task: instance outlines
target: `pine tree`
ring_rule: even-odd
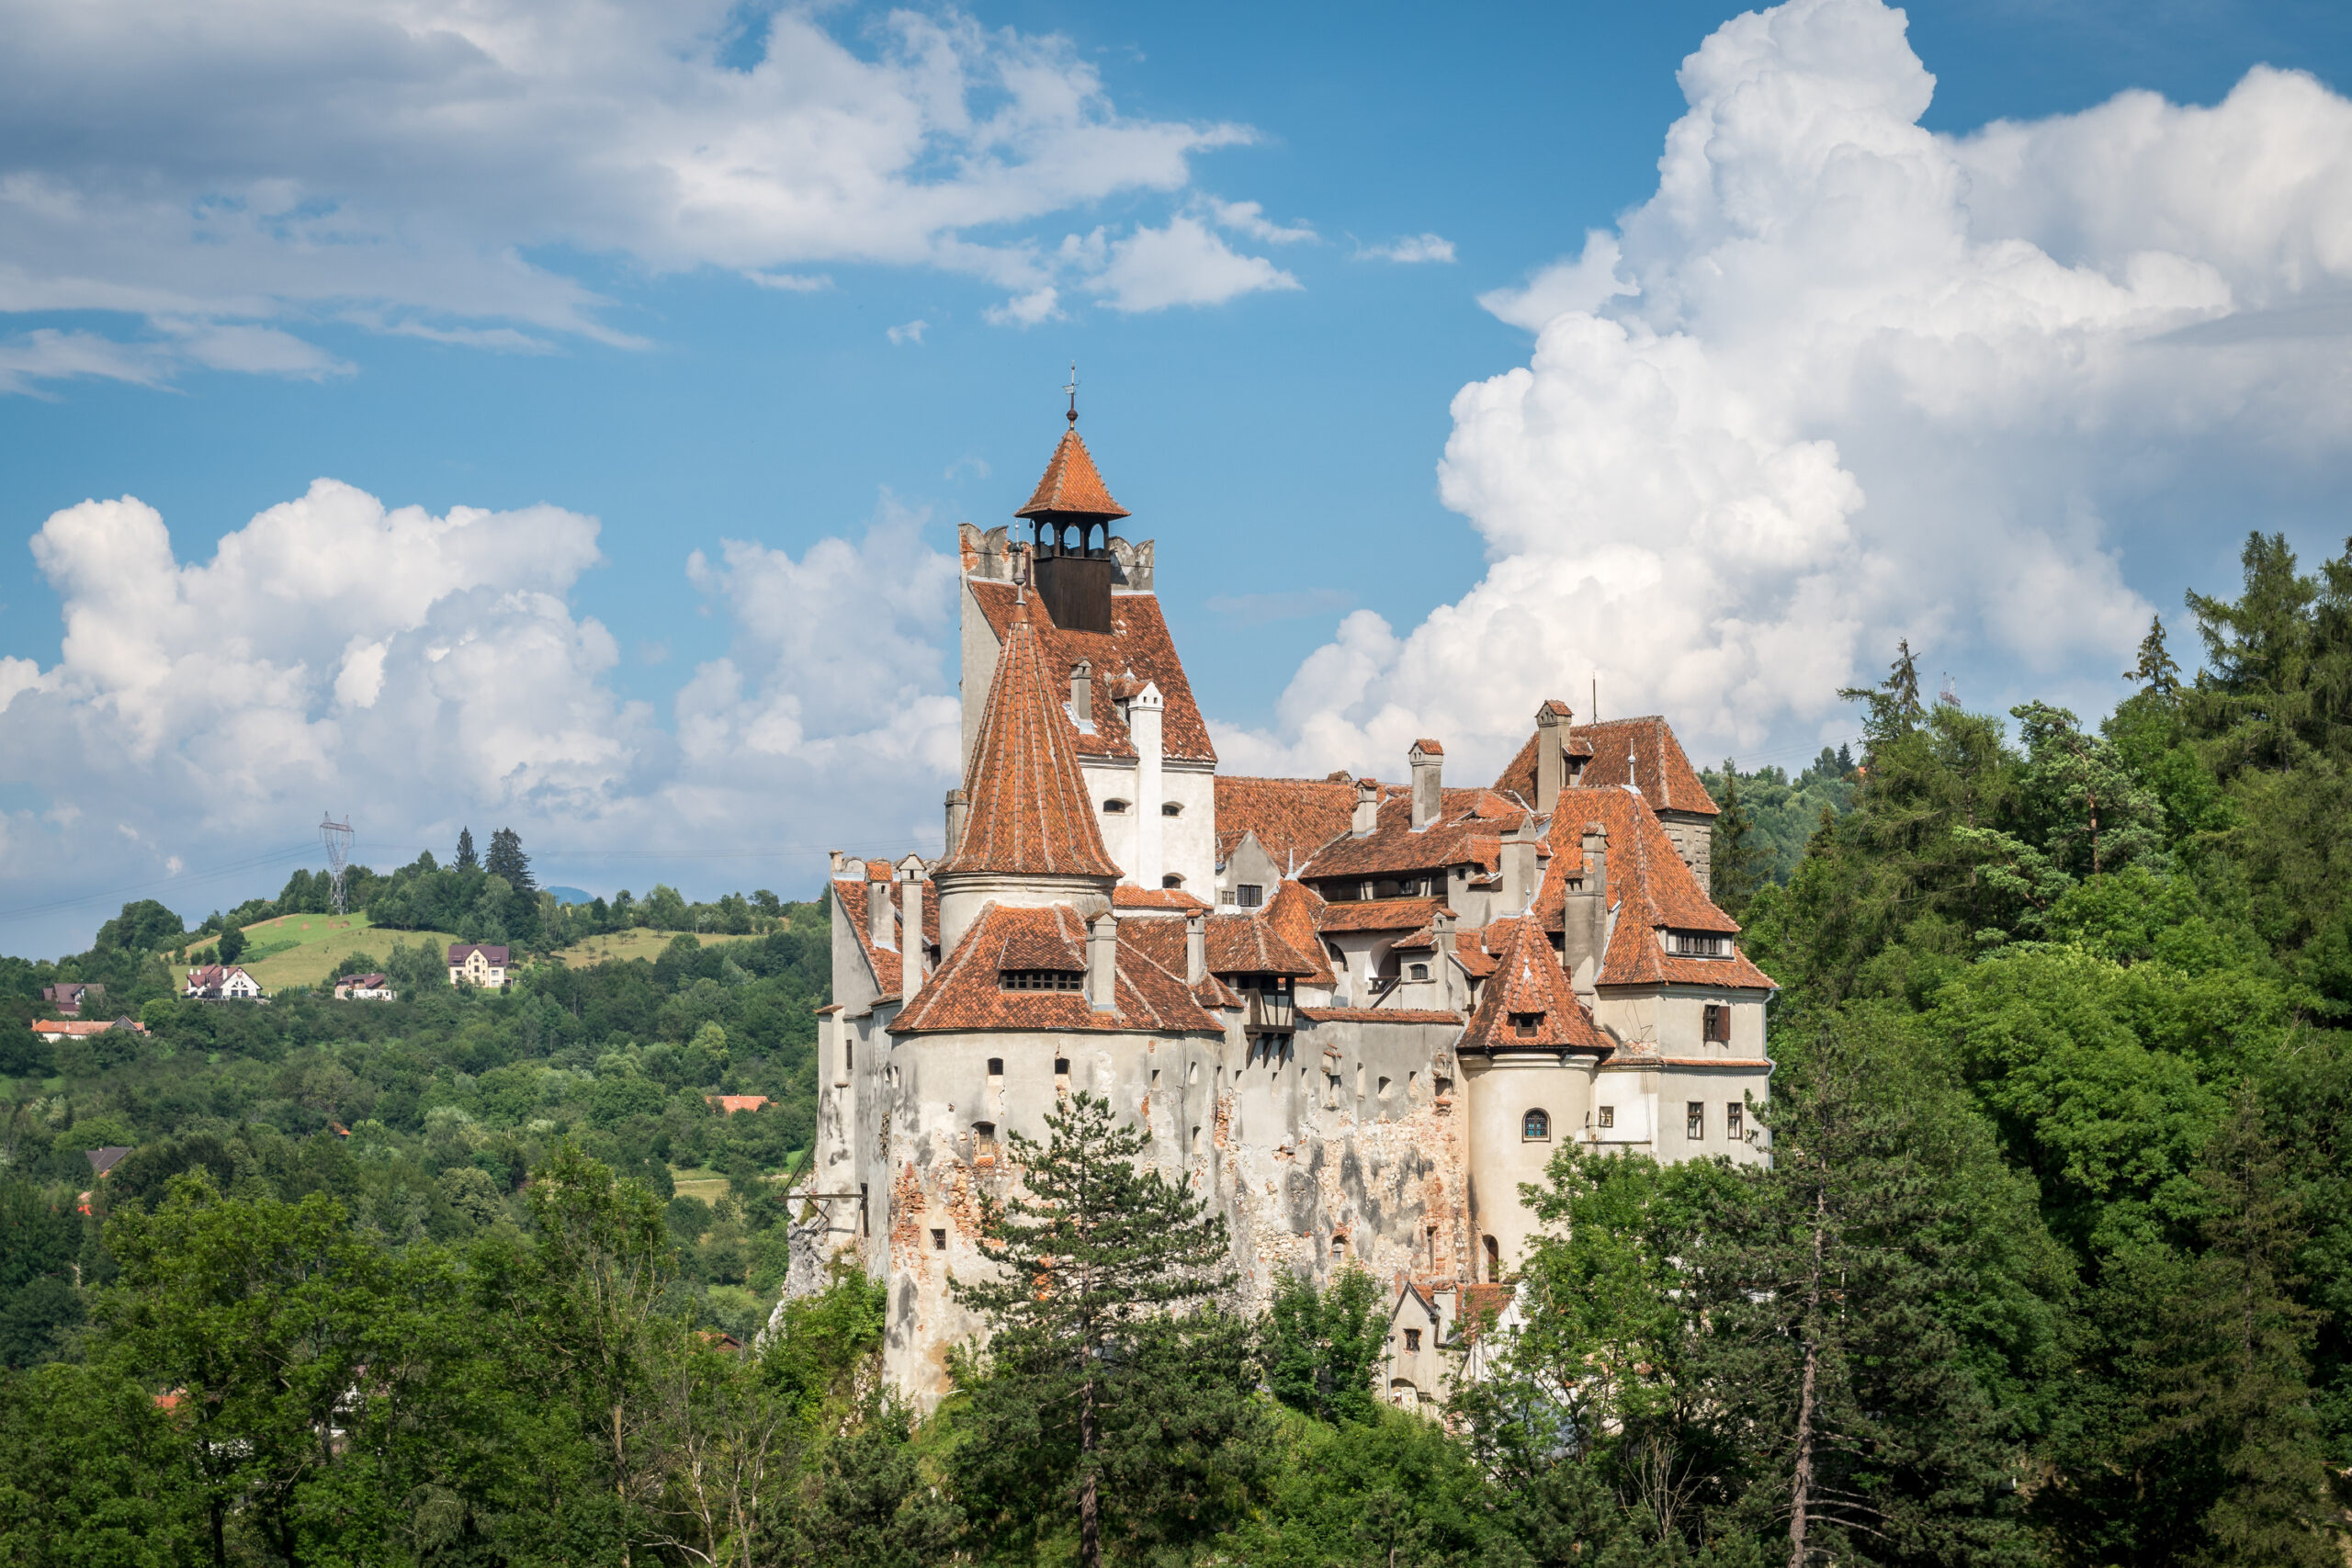
[[[523,852],[518,835],[510,828],[502,828],[493,834],[485,865],[489,874],[503,878],[517,892],[527,893],[535,891],[536,884],[529,868],[529,859]]]
[[[1840,688],[1839,698],[1866,704],[1865,728],[1872,745],[1911,734],[1927,713],[1920,701],[1917,659],[1905,637],[1898,641],[1898,654],[1891,665],[1889,676],[1875,687]]]
[[[1722,768],[1724,797],[1711,832],[1711,895],[1725,913],[1738,919],[1762,881],[1770,853],[1738,797],[1738,775],[1733,760],[1726,758]]]
[[[1080,1093],[1046,1116],[1050,1143],[1043,1146],[1015,1132],[1008,1142],[1023,1190],[1005,1204],[983,1196],[981,1254],[998,1267],[985,1281],[950,1280],[955,1299],[988,1318],[992,1335],[984,1352],[957,1355],[953,1366],[964,1396],[956,1422],[964,1433],[949,1461],[976,1527],[1009,1540],[1050,1533],[1075,1521],[1084,1568],[1100,1568],[1106,1531],[1133,1550],[1198,1536],[1214,1528],[1257,1447],[1261,1414],[1250,1396],[1256,1380],[1244,1325],[1205,1303],[1232,1285],[1226,1224],[1183,1187],[1135,1162],[1150,1145],[1147,1133],[1117,1124],[1106,1102]]]
[[[2197,1179],[2204,1199],[2200,1255],[2174,1289],[2156,1301],[2157,1327],[2141,1353],[2151,1370],[2143,1405],[2149,1423],[2136,1455],[2143,1468],[2158,1471],[2168,1490],[2185,1491],[2201,1503],[2200,1542],[2182,1543],[2199,1563],[2318,1566],[2344,1562],[2343,1542],[2332,1534],[2326,1472],[2309,1385],[2309,1354],[2320,1314],[2294,1299],[2296,1255],[2308,1238],[2279,1152],[2265,1133],[2257,1098],[2248,1089],[2209,1145]]]
[[[2160,616],[2152,616],[2151,628],[2140,646],[2135,668],[2124,673],[2123,677],[2163,697],[2169,698],[2177,690],[2179,667],[2167,651],[2165,631]]]
[[[459,871],[476,869],[480,865],[469,827],[461,827],[451,868]]]

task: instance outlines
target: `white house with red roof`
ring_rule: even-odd
[[[257,981],[240,966],[212,964],[189,968],[187,972],[183,994],[187,998],[219,1000],[260,1000],[266,995]]]
[[[1441,737],[1414,742],[1400,780],[1225,778],[1153,590],[1156,549],[1110,534],[1122,518],[1072,421],[1021,518],[1030,536],[963,529],[964,778],[945,801],[945,853],[886,861],[835,852],[829,883],[834,987],[821,1016],[818,1142],[806,1190],[825,1216],[825,1238],[890,1286],[886,1361],[893,1384],[925,1404],[944,1392],[946,1350],[980,1329],[949,1297],[947,1276],[978,1274],[980,1197],[1006,1197],[1021,1178],[1004,1155],[1011,1131],[1038,1138],[1058,1097],[1084,1089],[1148,1130],[1159,1168],[1182,1172],[1227,1220],[1245,1299],[1262,1303],[1283,1277],[1361,1264],[1424,1304],[1432,1349],[1456,1303],[1512,1276],[1536,1227],[1518,1192],[1568,1145],[1679,1158],[1765,1158],[1752,1111],[1770,1084],[1763,1014],[1773,983],[1738,951],[1738,927],[1708,897],[1706,845],[1715,807],[1663,718],[1578,726],[1565,702],[1542,704],[1528,741],[1492,785],[1447,787]],[[1442,1393],[1428,1355],[1393,1356],[1390,1397],[1415,1404]]]

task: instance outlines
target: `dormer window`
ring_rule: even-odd
[[[1183,808],[1182,803],[1171,801],[1162,802],[1160,811],[1162,816],[1170,818],[1182,816]]]
[[[1050,991],[1077,992],[1083,988],[1084,972],[1038,969],[1004,969],[1000,971],[999,982],[1000,989],[1009,991]]]
[[[1163,874],[1160,886],[1164,889],[1181,889],[1183,885],[1183,876],[1176,874]]]
[[[1699,958],[1729,958],[1732,953],[1731,940],[1728,936],[1711,933],[1668,931],[1665,935],[1667,951],[1675,956]]]
[[[1104,814],[1125,814],[1130,808],[1130,803],[1125,799],[1112,798],[1102,802],[1101,809]]]
[[[1264,901],[1263,885],[1242,884],[1234,886],[1232,901],[1239,908],[1254,908],[1261,907]]]
[[[1544,1015],[1539,1012],[1514,1012],[1510,1015],[1510,1027],[1515,1037],[1531,1039],[1536,1037],[1540,1031]]]

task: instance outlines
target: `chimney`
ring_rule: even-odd
[[[1423,739],[1416,741],[1408,753],[1411,785],[1411,826],[1414,831],[1423,830],[1442,815],[1442,774],[1443,751],[1442,745],[1434,739]]]
[[[1367,836],[1376,829],[1380,795],[1379,785],[1375,780],[1367,777],[1357,780],[1357,792],[1351,829],[1356,836]]]
[[[904,935],[900,995],[903,1003],[911,1004],[928,971],[928,951],[923,936],[923,907],[926,887],[923,863],[910,852],[895,867],[899,877],[901,927]]]
[[[1082,659],[1071,668],[1069,685],[1069,712],[1074,724],[1082,731],[1091,732],[1093,723],[1091,662]]]
[[[829,851],[830,868],[829,875],[831,880],[842,880],[845,874],[845,853],[838,850]]]
[[[1549,816],[1565,784],[1566,764],[1565,747],[1572,714],[1566,704],[1555,699],[1544,702],[1536,716],[1536,772],[1534,806],[1538,815]]]
[[[1598,821],[1584,824],[1581,844],[1583,865],[1580,884],[1564,900],[1562,962],[1577,992],[1589,996],[1607,942],[1607,914],[1606,830]]]
[[[1126,716],[1130,739],[1136,753],[1135,796],[1135,863],[1131,872],[1137,886],[1150,890],[1160,887],[1165,871],[1163,816],[1164,784],[1163,765],[1164,699],[1156,683],[1148,682],[1129,700]]]
[[[890,886],[887,876],[881,881],[873,880],[869,872],[867,893],[869,939],[876,947],[894,951],[897,945]]]
[[[944,853],[952,856],[959,847],[969,811],[970,796],[965,790],[958,788],[945,792],[945,840]]]
[[[1455,959],[1457,951],[1457,918],[1452,909],[1441,908],[1432,918],[1432,933],[1436,963],[1436,976],[1441,986],[1441,1006],[1449,1009],[1453,1007]]]
[[[1198,987],[1208,976],[1205,936],[1206,914],[1201,910],[1189,914],[1186,923],[1186,976],[1188,984]]]
[[[1531,818],[1523,818],[1520,826],[1503,838],[1500,847],[1502,883],[1498,914],[1514,916],[1523,913],[1532,902],[1535,889],[1538,839]]]
[[[1118,937],[1116,919],[1107,908],[1091,923],[1087,943],[1087,968],[1086,991],[1091,1009],[1097,1012],[1109,1012],[1116,1010],[1115,990]]]

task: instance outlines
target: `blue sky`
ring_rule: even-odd
[[[813,885],[818,850],[922,848],[945,780],[952,524],[1008,522],[1059,425],[1059,388],[1074,357],[1085,430],[1135,534],[1160,541],[1159,580],[1230,767],[1396,767],[1400,742],[1425,728],[1468,765],[1505,749],[1532,695],[1669,713],[1697,751],[1795,761],[1849,723],[1826,693],[1910,635],[1973,704],[2051,694],[2095,711],[2152,609],[2222,585],[2247,526],[2284,527],[2308,553],[2342,533],[2344,392],[2329,369],[2352,282],[2337,89],[2352,75],[2352,24],[2338,6],[1802,5],[1716,44],[1724,76],[1771,89],[1713,96],[1677,81],[1690,56],[1737,12],[1720,6],[1133,7],[1025,4],[918,13],[961,54],[960,87],[942,89],[939,62],[875,7],[713,11],[693,28],[514,0],[504,53],[477,42],[391,46],[368,7],[225,7],[213,35],[161,42],[136,0],[85,9],[0,4],[0,950],[69,951],[137,886],[189,915],[275,889],[322,806],[361,818],[361,855],[381,865],[511,819],[554,881],[790,892]],[[297,637],[270,596],[304,592],[218,567],[202,590],[169,585],[216,545],[332,478],[388,507],[499,513],[452,561],[420,558],[386,524],[286,514],[278,553],[353,557],[341,527],[387,551],[367,571],[408,608],[378,614],[367,582],[333,581]],[[1860,323],[1847,355],[1776,372],[1776,292],[1836,274],[1844,294],[1803,344]],[[903,160],[808,132],[802,100],[832,91],[885,128],[933,114]],[[2196,366],[2164,370],[2228,405],[2166,406],[2128,368],[2085,381],[2064,367],[2111,341]],[[1624,288],[1511,295],[1591,232],[1623,247]],[[1692,158],[1713,171],[1699,217],[1657,197],[1669,127],[1713,124]],[[1919,384],[1971,388],[1975,344],[2006,368],[1952,406],[1905,381],[1908,333],[1959,355]],[[1985,288],[2013,288],[1996,247],[2028,243],[2050,265],[2026,308],[1951,315]],[[1915,184],[1834,198],[1849,141]],[[643,177],[649,161],[713,184],[682,218]],[[1663,374],[1684,412],[1664,427],[1613,393]],[[481,49],[526,89],[477,100],[446,85],[481,69]],[[696,160],[738,130],[766,181],[729,186],[730,159]],[[511,117],[472,147],[455,110],[492,101]],[[169,531],[156,566],[152,525],[119,509],[64,512],[135,496]],[[2252,219],[2227,190],[2300,182]],[[568,31],[599,41],[588,64],[548,65]],[[464,691],[445,680],[450,647],[483,650]],[[969,120],[1025,105],[1002,139],[975,138]],[[2159,95],[2154,120],[2110,106],[2118,93]],[[2036,122],[2013,146],[1978,134],[1990,121]],[[348,684],[356,643],[386,695]],[[1473,698],[1463,671],[1513,671]]]

